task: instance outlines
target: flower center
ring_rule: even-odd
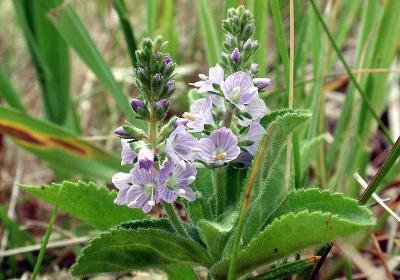
[[[175,187],[176,183],[174,178],[173,176],[169,176],[166,182],[166,185],[169,190],[171,190]]]
[[[195,116],[192,114],[188,112],[186,112],[181,116],[184,116],[182,117],[191,121],[195,121],[196,120],[196,116]]]
[[[153,183],[149,183],[145,185],[144,184],[143,190],[146,194],[151,195],[153,193],[155,186],[155,184]]]
[[[225,160],[227,153],[222,149],[218,149],[215,152],[215,156],[214,154],[213,159],[214,161],[221,160]]]
[[[241,89],[239,86],[234,87],[231,93],[231,101],[234,103],[239,103],[240,99],[240,95]]]

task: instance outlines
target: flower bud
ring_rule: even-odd
[[[157,119],[161,120],[164,116],[168,108],[169,104],[168,100],[166,99],[162,99],[156,103],[154,107],[155,111],[155,112]]]
[[[129,138],[129,134],[125,132],[124,128],[121,126],[119,127],[112,132],[118,136],[118,137],[123,138]]]
[[[173,96],[172,95],[174,92],[176,88],[176,84],[174,80],[171,80],[167,82],[166,85],[167,89],[166,94],[167,92],[167,97]]]
[[[159,133],[158,137],[160,140],[161,141],[167,138],[172,132],[176,127],[175,125],[177,121],[179,118],[175,116],[173,116],[161,129]]]
[[[251,63],[250,67],[250,71],[254,74],[258,72],[258,64],[254,63]]]
[[[135,140],[146,139],[147,137],[146,133],[141,129],[135,127],[130,124],[126,124],[122,126],[123,129],[128,136],[123,138],[127,138]]]
[[[264,90],[267,87],[272,83],[271,79],[265,78],[254,78],[253,81],[255,85],[258,89],[260,91]]]
[[[137,158],[138,158],[139,168],[143,168],[148,171],[150,171],[153,165],[154,159],[154,152],[152,149],[146,148],[142,148],[139,152]]]
[[[142,100],[138,99],[132,99],[131,102],[131,106],[134,111],[137,112],[138,109],[143,109],[145,106],[144,102]]]
[[[238,63],[238,62],[240,58],[240,52],[238,48],[235,48],[231,55],[231,58],[234,63]]]

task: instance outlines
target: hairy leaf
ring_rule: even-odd
[[[73,134],[56,125],[33,118],[21,112],[11,109],[0,107],[0,133],[11,137],[16,143],[35,155],[61,170],[64,170],[70,174],[73,173],[78,173],[92,178],[110,180],[113,175],[122,169],[120,165],[120,160],[115,156],[95,146],[90,143],[79,139]]]
[[[53,184],[49,186],[41,186],[24,185],[23,188],[28,192],[34,196],[53,204],[55,203],[59,189],[62,188],[59,197],[58,204],[59,208],[98,229],[107,229],[112,226],[125,222],[146,217],[146,215],[139,209],[134,209],[124,206],[120,206],[112,203],[116,196],[114,191],[109,191],[103,186],[97,186],[92,183],[76,182],[78,183],[66,182],[59,184]]]
[[[140,269],[146,269],[152,267],[159,267],[171,265],[198,265],[209,266],[211,262],[210,258],[204,248],[197,243],[189,239],[181,237],[173,233],[157,229],[148,228],[130,229],[116,228],[101,234],[90,242],[84,250],[72,268],[72,274],[75,275],[104,272],[129,271]]]

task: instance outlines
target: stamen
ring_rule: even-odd
[[[194,152],[200,152],[203,150],[199,149],[201,148],[191,147],[191,151]]]
[[[214,156],[213,155],[213,159],[214,161],[221,160],[225,160],[227,153],[225,152],[221,152],[223,153],[218,154]]]
[[[186,164],[184,160],[180,160],[182,161],[179,161],[179,165],[183,168],[186,168]]]
[[[196,119],[196,117],[192,114],[188,112],[185,112],[182,116],[182,117],[191,121],[195,121]]]
[[[155,205],[155,202],[152,200],[151,200],[147,202],[148,205],[153,206]]]
[[[182,195],[186,194],[186,191],[183,189],[178,189],[178,193]]]
[[[140,195],[133,200],[133,201],[128,204],[128,206],[135,206],[137,203],[138,199],[140,199],[141,198],[143,194],[140,194]]]
[[[198,75],[200,79],[204,81],[209,79],[208,78],[207,76],[203,74],[200,74]]]
[[[190,176],[188,179],[188,183],[190,184],[195,181],[196,177],[194,176]]]

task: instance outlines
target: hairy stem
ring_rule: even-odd
[[[224,117],[223,126],[229,128],[230,128],[231,123],[233,115],[233,111],[229,110],[228,109]]]
[[[181,220],[175,210],[172,204],[166,203],[163,204],[163,205],[166,212],[168,214],[169,220],[171,223],[174,229],[180,234],[185,237],[190,238],[188,234],[184,228],[183,224]]]
[[[223,213],[223,211],[226,199],[225,182],[225,177],[224,170],[226,170],[222,167],[219,167],[212,170],[213,172],[213,184],[215,189],[216,197],[216,216],[217,216]]]

